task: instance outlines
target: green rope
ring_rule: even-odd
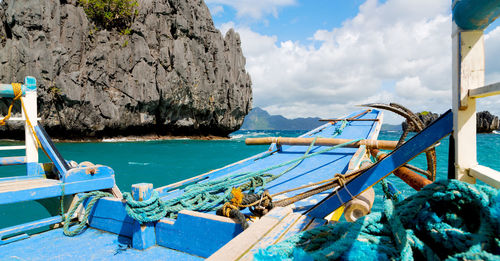
[[[342,222],[319,227],[299,233],[279,243],[260,250],[255,256],[255,260],[288,260],[292,259],[303,260],[345,259],[350,260],[413,260],[413,258],[431,260],[498,260],[500,252],[500,195],[496,189],[486,186],[469,184],[455,180],[444,180],[428,185],[419,192],[395,204],[390,198],[384,202],[384,213],[373,213],[362,218],[354,223]]]
[[[166,215],[167,211],[162,202],[159,196],[157,191],[153,190],[151,197],[147,200],[142,201],[138,201],[134,200],[132,195],[127,192],[123,194],[123,198],[127,200],[126,210],[127,214],[132,218],[142,223],[158,221]]]
[[[395,188],[392,184],[392,183],[383,179],[381,182],[382,190],[386,199],[390,199],[394,202],[396,203],[404,199],[400,191]]]
[[[66,215],[64,219],[64,234],[67,236],[74,236],[78,234],[82,231],[86,224],[89,215],[94,205],[98,199],[105,197],[112,197],[112,194],[106,192],[98,191],[94,191],[85,194],[80,198],[72,208]],[[71,219],[79,205],[83,203],[83,201],[89,198],[89,197],[93,197],[87,205],[85,209],[85,213],[82,221],[78,224],[74,230],[69,230],[69,226]]]

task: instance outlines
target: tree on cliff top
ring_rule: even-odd
[[[107,29],[123,29],[129,26],[132,22],[133,18],[138,12],[136,8],[138,4],[136,0],[79,0],[79,2],[83,7],[88,17],[94,21],[97,25]]]

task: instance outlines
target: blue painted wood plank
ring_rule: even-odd
[[[62,195],[64,186],[64,194],[67,195],[83,192],[112,188],[115,184],[113,176],[85,181],[73,182],[64,184],[55,180],[45,180],[49,182],[45,185],[39,185],[43,187],[38,187],[23,189],[4,191],[6,192],[0,192],[0,204],[5,204],[47,198],[54,197],[58,197]],[[39,179],[42,180],[46,179]]]
[[[132,244],[133,248],[137,249],[142,250],[146,249],[156,244],[155,230],[155,226],[153,222],[148,222],[141,225],[138,221],[134,221],[132,228],[133,235],[132,236]],[[150,199],[152,195],[153,189],[153,184],[149,183],[140,183],[138,184],[133,184],[131,191],[134,200],[139,201],[144,201]]]
[[[20,180],[32,180],[37,179],[44,178],[44,176],[12,176],[14,177],[10,177],[0,178],[0,184],[4,182]]]
[[[126,203],[120,199],[112,198],[102,198],[97,201],[93,208],[89,217],[89,226],[105,231],[121,235],[123,236],[132,237],[133,233],[133,229],[132,227],[134,220],[127,215],[125,208]],[[85,201],[85,206],[87,203]]]
[[[62,229],[55,229],[32,237],[26,240],[16,242],[6,245],[0,246],[0,260],[25,260],[36,261],[59,260],[165,260],[201,260],[203,258],[178,251],[158,246],[152,247],[146,250],[136,250],[128,247],[131,243],[130,238],[124,237],[90,228],[83,233],[74,237],[68,237],[63,234]]]
[[[11,98],[15,97],[13,89],[12,84],[0,84],[0,98]],[[25,96],[26,91],[26,87],[27,86],[23,85],[21,87],[22,92],[22,96]]]
[[[13,235],[31,230],[48,226],[56,224],[62,222],[61,216],[54,216],[56,217],[51,217],[27,223],[20,225],[10,227],[0,230],[0,245],[6,244],[23,239],[30,237],[26,234],[22,234],[22,235],[9,238],[8,237]]]
[[[500,0],[454,0],[452,7],[453,18],[456,24],[461,28],[465,30],[480,30],[484,29],[496,19],[500,14]]]
[[[243,231],[241,225],[227,218],[204,213],[189,211],[181,211],[178,216],[177,220],[163,219],[156,224],[156,236],[158,245],[181,251],[203,257],[208,257],[236,236]]]
[[[43,148],[58,171],[60,179],[64,181],[64,175],[70,168],[67,163],[56,148],[54,144],[41,125],[34,126],[34,128],[38,138]]]
[[[0,157],[0,166],[5,166],[18,165],[22,165],[26,164],[26,156],[14,156],[10,157]]]
[[[354,196],[361,194],[365,190],[374,185],[382,179],[389,175],[393,171],[412,159],[433,144],[437,142],[453,131],[453,116],[451,110],[449,110],[433,123],[429,126],[392,152],[385,158],[374,165],[362,174],[339,189],[337,193],[331,195],[309,211],[308,215],[319,218],[323,218],[331,212],[330,209],[336,209],[348,201]]]
[[[96,166],[77,168],[71,169],[64,174],[63,173],[63,178],[64,182],[68,183],[80,181],[90,181],[97,178],[101,178],[110,177],[114,178],[114,170],[107,166],[96,165]]]

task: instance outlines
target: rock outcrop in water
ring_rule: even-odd
[[[423,111],[425,112],[420,112],[416,114],[424,124],[426,126],[427,126],[431,123],[438,118],[439,118],[439,114],[427,111]],[[411,132],[413,132],[417,131],[413,125],[412,126],[408,126],[408,122],[406,121],[405,120],[402,124],[402,130],[404,131],[409,127]]]
[[[490,133],[500,128],[500,124],[499,119],[498,117],[491,114],[491,113],[487,111],[483,111],[476,114],[477,118],[476,117],[477,125],[477,132],[480,133]]]
[[[498,117],[493,115],[487,111],[483,111],[476,114],[477,133],[490,133],[500,128],[500,122]],[[416,114],[424,123],[426,127],[439,117],[439,114],[434,113],[430,112],[421,112]],[[406,121],[402,123],[402,128],[404,132],[408,126],[408,122]],[[410,125],[410,131],[414,132],[416,131],[414,127]]]
[[[245,70],[245,59],[241,52],[239,35],[232,30],[228,31],[224,38],[214,26],[208,9],[203,1],[169,0],[139,1],[138,14],[130,27],[130,35],[124,35],[115,30],[98,30],[75,0],[4,0],[0,5],[0,82],[22,82],[26,75],[35,76],[38,82],[39,100],[38,106],[41,122],[52,136],[63,138],[75,138],[157,134],[164,135],[211,135],[224,136],[240,127],[251,106],[252,97],[250,76]],[[9,127],[0,127],[0,137],[23,137],[21,127],[9,123]],[[3,100],[0,104],[0,113],[5,114],[8,101]]]

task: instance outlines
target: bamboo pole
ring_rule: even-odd
[[[247,138],[244,142],[248,145],[262,145],[275,143],[278,145],[286,145],[309,146],[313,142],[314,138],[295,138],[273,137],[264,137],[262,138]],[[360,140],[360,141],[352,143],[345,147],[358,147],[364,145],[368,148],[378,149],[391,150],[395,149],[397,145],[397,141],[379,140]],[[353,141],[349,139],[323,138],[317,138],[314,145],[323,146],[333,146]]]
[[[394,171],[393,172],[394,174],[414,189],[418,191],[419,191],[424,187],[427,185],[432,183],[433,182],[419,175],[408,168],[406,167],[401,167]],[[370,151],[372,156],[374,157],[379,161],[388,155],[385,153],[380,153],[380,151],[376,149],[373,149]]]

